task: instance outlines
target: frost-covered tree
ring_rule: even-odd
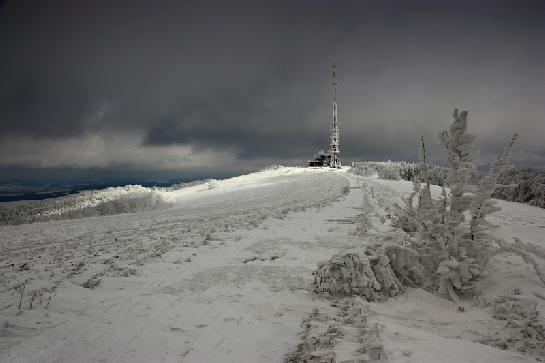
[[[419,195],[421,187],[421,183],[417,180],[413,180],[413,190],[409,196],[402,198],[403,200],[404,206],[402,207],[397,204],[393,204],[394,219],[393,217],[392,225],[401,229],[406,232],[416,232],[419,228],[418,223],[419,221],[417,208],[415,208],[414,204],[415,198]]]
[[[423,135],[420,140],[419,161],[420,175],[420,179],[417,183],[424,183],[423,188],[420,184],[419,202],[418,207],[418,213],[420,218],[425,225],[430,225],[435,220],[436,216],[434,205],[431,194],[431,188],[429,176],[428,171],[428,165],[426,161],[426,150]]]
[[[407,232],[413,232],[420,228],[426,231],[430,231],[431,226],[437,217],[435,207],[431,195],[431,185],[429,175],[429,166],[426,161],[426,152],[424,138],[421,137],[419,145],[419,161],[417,165],[418,170],[413,179],[413,192],[406,198],[404,198],[404,208],[397,206],[397,218],[394,224]]]
[[[473,143],[475,136],[467,133],[468,122],[467,117],[468,111],[463,111],[459,112],[456,108],[453,114],[454,120],[447,130],[442,131],[438,136],[446,154],[449,167],[449,171],[447,183],[450,188],[450,207],[446,217],[445,225],[446,229],[445,241],[450,255],[458,255],[458,244],[460,236],[464,232],[459,228],[464,219],[464,211],[469,208],[471,201],[471,196],[466,193],[474,191],[469,182],[476,168],[473,163],[474,152],[473,149]]]
[[[483,237],[484,217],[494,210],[490,198],[497,183],[498,178],[505,170],[510,160],[510,156],[516,135],[506,147],[505,151],[492,162],[489,172],[475,185],[475,174],[473,142],[475,137],[467,132],[468,126],[467,111],[454,110],[454,120],[449,128],[439,134],[439,139],[447,156],[448,166],[447,184],[451,192],[449,194],[444,186],[441,198],[436,201],[432,200],[426,160],[425,144],[422,137],[420,145],[419,178],[414,182],[413,191],[407,200],[405,208],[398,207],[403,212],[406,226],[415,225],[420,237],[414,246],[420,255],[422,263],[431,278],[425,285],[451,297],[454,301],[458,301],[457,293],[471,290],[471,280],[478,276],[481,270],[479,263],[482,258],[482,251],[485,244]],[[470,222],[465,220],[466,213],[471,216]],[[411,206],[416,196],[417,207]]]
[[[410,245],[420,255],[419,259],[429,278],[421,280],[423,285],[428,288],[450,296],[454,301],[458,301],[458,293],[472,291],[472,280],[479,276],[486,257],[484,252],[487,248],[486,227],[485,216],[496,210],[490,198],[498,185],[498,178],[504,174],[510,162],[511,151],[517,136],[513,137],[506,147],[503,153],[494,159],[487,173],[480,177],[473,162],[475,153],[473,147],[475,137],[468,132],[468,112],[455,109],[453,113],[453,120],[449,127],[439,134],[439,140],[445,152],[448,168],[428,164],[425,144],[422,136],[419,141],[419,163],[391,162],[363,162],[354,164],[353,172],[362,175],[376,174],[380,177],[388,179],[403,179],[413,181],[413,190],[404,200],[401,205],[394,205],[393,211],[392,224],[418,237]],[[431,184],[442,185],[442,196],[437,200],[432,200]]]
[[[489,168],[489,172],[480,180],[477,186],[477,189],[469,207],[471,214],[470,229],[471,239],[474,241],[478,233],[482,231],[482,226],[485,216],[493,212],[498,210],[494,202],[490,199],[496,188],[498,179],[510,164],[512,148],[518,136],[516,133],[505,148],[503,153],[495,158],[492,162]]]

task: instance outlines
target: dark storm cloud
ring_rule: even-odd
[[[330,63],[338,62],[341,147],[345,159],[413,159],[416,155],[416,140],[423,134],[438,154],[437,133],[451,121],[450,114],[455,106],[470,109],[470,129],[478,135],[477,145],[482,149],[483,158],[498,151],[512,132],[521,132],[519,162],[544,166],[545,54],[542,43],[545,38],[545,3],[537,1],[314,1],[63,1],[47,2],[19,0],[0,3],[0,101],[1,137],[23,136],[61,140],[97,133],[139,135],[143,147],[153,148],[174,145],[189,145],[195,150],[231,153],[241,160],[303,160],[327,146],[330,114]]]

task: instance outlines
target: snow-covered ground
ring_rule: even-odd
[[[220,181],[211,181],[186,188],[158,192],[169,208],[135,213],[62,220],[0,227],[0,362],[279,362],[301,342],[302,322],[312,311],[335,314],[331,302],[312,293],[313,272],[319,263],[342,251],[358,251],[362,246],[398,237],[381,213],[383,208],[411,190],[411,184],[360,177],[341,170],[296,168],[278,168]],[[385,350],[381,362],[512,362],[533,360],[519,353],[495,348],[497,335],[504,331],[505,321],[496,319],[484,305],[466,302],[463,314],[448,300],[419,289],[409,289],[405,294],[384,303],[366,303],[369,321],[376,326]],[[541,265],[545,259],[545,210],[502,201],[503,210],[492,216],[491,222],[501,225],[492,232],[523,248]],[[544,314],[545,291],[533,269],[520,258],[504,254],[493,257],[499,261],[483,280],[484,297],[510,292],[516,286],[539,301],[540,316]],[[337,347],[338,362],[349,355],[344,341]]]

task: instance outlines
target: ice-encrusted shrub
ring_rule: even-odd
[[[483,225],[485,216],[495,211],[500,210],[495,205],[491,198],[496,188],[499,177],[505,171],[509,165],[511,157],[511,150],[517,138],[516,133],[512,138],[510,142],[505,148],[504,153],[496,157],[491,164],[488,172],[479,182],[477,186],[476,191],[471,201],[469,209],[471,213],[470,229],[471,239],[473,240],[478,237],[478,233],[483,233]]]
[[[424,269],[420,262],[420,257],[416,250],[395,244],[391,244],[384,246],[383,253],[388,257],[390,266],[395,275],[404,286],[421,286],[425,280]]]
[[[319,265],[318,269],[314,273],[314,293],[338,297],[347,296],[360,296],[364,298],[368,301],[382,301],[400,294],[403,289],[402,285],[397,278],[392,270],[388,256],[382,254],[369,256],[351,253],[334,256],[328,261]]]
[[[421,137],[419,149],[419,156],[420,160],[418,167],[419,172],[414,176],[413,183],[413,190],[409,196],[404,199],[404,208],[397,206],[397,212],[396,217],[393,222],[393,225],[402,229],[407,232],[414,232],[423,226],[426,231],[426,226],[435,220],[438,217],[434,208],[434,203],[431,196],[431,184],[429,176],[430,167],[426,161],[426,155],[424,139]],[[424,186],[421,185],[424,181]]]
[[[490,200],[499,176],[509,165],[511,152],[516,136],[515,135],[505,149],[503,154],[494,159],[487,174],[477,184],[473,183],[476,168],[473,163],[473,146],[474,136],[467,132],[468,120],[466,111],[454,110],[453,116],[454,120],[447,130],[441,131],[439,138],[445,152],[449,167],[447,182],[450,193],[443,189],[442,198],[437,201],[432,200],[424,144],[422,139],[420,150],[419,177],[414,183],[413,192],[406,200],[404,207],[397,206],[396,212],[398,216],[395,223],[408,232],[417,232],[419,238],[413,246],[421,256],[422,265],[430,278],[424,285],[451,297],[454,301],[458,301],[457,293],[471,291],[471,281],[480,275],[480,264],[484,259],[483,251],[486,247],[484,217],[495,210]],[[471,216],[469,222],[465,220],[466,213]]]

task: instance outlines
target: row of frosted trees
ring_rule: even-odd
[[[492,195],[493,198],[516,202],[524,203],[538,207],[545,208],[545,170],[533,168],[520,168],[509,167],[500,174],[494,193]],[[415,181],[421,178],[421,171],[419,163],[399,161],[378,162],[370,161],[363,162],[355,162],[353,166],[353,172],[359,175],[365,176],[376,175],[381,179]],[[427,164],[427,179],[433,185],[443,186],[447,184],[447,180],[449,171],[447,167],[430,164]],[[477,184],[486,174],[472,168],[469,180],[471,184]]]

